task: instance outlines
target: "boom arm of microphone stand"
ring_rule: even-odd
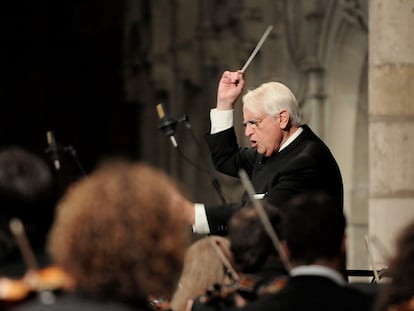
[[[81,172],[85,177],[86,175],[86,173],[80,161],[76,151],[74,147],[70,145],[63,148],[64,151],[69,153],[72,156]]]
[[[190,129],[191,127],[191,123],[189,121],[189,117],[187,115],[183,115],[181,118],[177,119],[177,123],[185,123],[183,124],[187,127],[186,128]]]
[[[219,197],[222,204],[227,204],[226,200],[223,193],[219,180],[207,171],[207,170],[199,168],[194,162],[189,159],[181,152],[180,148],[176,147],[179,155],[189,163],[201,171],[203,171],[207,173],[212,178],[211,182],[213,187],[217,193]],[[201,147],[198,141],[194,135],[193,131],[191,131],[191,124],[187,115],[183,115],[182,117],[176,120],[176,124],[184,123],[186,128],[190,130],[192,138],[196,144],[198,146],[197,147],[201,149]]]

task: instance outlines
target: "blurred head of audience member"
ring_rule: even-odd
[[[382,285],[382,287],[376,303],[376,311],[414,311],[414,221],[411,221],[408,225],[404,227],[398,235],[396,247],[396,252],[394,256],[390,261],[388,275],[390,278],[390,282]]]
[[[108,161],[97,169],[90,175],[73,184],[68,190],[58,205],[56,218],[50,234],[49,248],[54,261],[72,276],[75,283],[76,293],[91,300],[87,302],[72,302],[62,299],[61,304],[77,305],[85,303],[91,304],[114,301],[147,309],[148,297],[169,297],[174,289],[181,270],[185,252],[190,242],[191,233],[180,211],[184,196],[173,180],[161,171],[146,164],[117,160]],[[59,298],[54,307],[58,308]]]
[[[245,304],[261,296],[277,292],[283,286],[287,279],[288,271],[280,257],[276,247],[273,243],[255,208],[252,206],[240,210],[233,215],[229,224],[229,236],[234,263],[236,268],[242,275],[242,284],[244,279],[251,286],[241,286],[238,292],[245,300]],[[281,231],[281,215],[278,209],[266,202],[261,202],[272,228],[279,240],[282,238]]]
[[[231,250],[233,257],[235,266],[237,270],[243,273],[256,273],[263,269],[266,262],[273,261],[277,261],[281,266],[283,274],[287,274],[280,261],[279,255],[268,234],[254,207],[252,206],[237,211],[232,217],[229,224],[229,237],[231,244]],[[274,230],[278,237],[281,238],[281,217],[280,212],[276,208],[269,205],[270,203],[262,202],[263,207]]]
[[[312,194],[300,195],[290,200],[285,209],[286,211],[283,220],[283,235],[292,267],[299,266],[317,264],[326,265],[335,270],[343,272],[345,264],[346,252],[346,244],[345,235],[346,219],[342,210],[334,199],[327,195],[321,193],[314,195]]]
[[[44,159],[29,151],[16,146],[11,146],[0,150],[0,270],[0,274],[8,276],[20,276],[24,273],[26,268],[22,260],[16,241],[9,228],[9,223],[11,219],[16,218],[20,219],[24,226],[28,239],[37,256],[43,252],[48,231],[53,221],[56,198],[53,177],[50,168]],[[41,264],[44,258],[38,258]]]

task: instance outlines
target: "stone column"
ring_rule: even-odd
[[[324,106],[325,102],[324,85],[324,69],[322,65],[319,52],[320,44],[320,37],[322,30],[323,21],[325,14],[326,2],[319,0],[315,1],[303,1],[304,25],[303,30],[305,34],[306,42],[304,46],[305,48],[305,57],[301,65],[302,69],[307,81],[307,90],[304,107],[309,119],[307,122],[311,127],[313,131],[319,135],[319,137],[324,137]]]
[[[370,191],[369,198],[369,235],[377,237],[389,252],[393,253],[395,237],[402,227],[414,218],[414,37],[413,33],[414,25],[414,0],[391,1],[387,0],[370,0],[369,5],[369,148]],[[378,264],[383,258],[374,243],[374,259]]]

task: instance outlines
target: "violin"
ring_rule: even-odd
[[[200,302],[203,304],[208,304],[226,300],[232,299],[237,307],[242,307],[249,301],[255,300],[259,297],[271,294],[276,292],[283,288],[288,279],[288,276],[284,275],[277,276],[271,280],[265,282],[259,277],[251,275],[241,275],[238,281],[228,285],[215,284],[212,289],[208,289],[200,298]]]
[[[214,302],[220,302],[231,299],[236,307],[242,307],[249,301],[255,300],[258,297],[276,292],[284,286],[288,278],[288,275],[279,275],[269,279],[268,278],[264,279],[256,275],[238,273],[233,266],[230,260],[230,254],[226,254],[219,241],[214,239],[211,242],[213,248],[225,267],[227,275],[223,283],[224,284],[214,284],[212,288],[207,289],[204,294],[200,296],[200,301],[202,304],[206,304]],[[287,271],[289,271],[287,266],[285,265]]]
[[[158,297],[150,296],[148,299],[148,306],[149,306],[151,310],[166,310],[164,311],[170,310],[170,302],[169,300],[162,297]]]
[[[38,268],[37,262],[24,231],[23,225],[19,219],[12,219],[10,222],[10,228],[15,237],[28,269],[22,278],[18,278],[0,277],[0,306],[7,307],[11,307],[15,304],[31,297],[35,294],[38,294],[39,298],[45,303],[49,304],[54,302],[54,292],[62,290],[69,290],[74,288],[75,284],[74,280],[64,270],[57,266],[53,265],[42,268]]]
[[[74,288],[74,281],[64,270],[56,266],[51,266],[40,269],[30,270],[20,279],[16,279],[5,277],[0,277],[0,301],[16,302],[21,301],[31,296],[32,293],[52,292],[62,290],[69,290]]]

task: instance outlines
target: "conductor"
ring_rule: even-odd
[[[241,169],[247,172],[256,191],[256,198],[266,200],[269,204],[277,207],[281,206],[293,197],[300,194],[318,191],[322,191],[335,198],[339,206],[343,207],[343,185],[340,170],[336,161],[326,144],[305,124],[301,123],[299,107],[295,97],[288,87],[279,82],[267,82],[248,92],[243,97],[243,124],[245,128],[245,135],[250,139],[251,148],[239,147],[233,124],[233,113],[236,102],[242,93],[245,85],[244,73],[240,70],[233,72],[227,71],[223,73],[218,86],[216,108],[210,110],[211,130],[207,136],[207,140],[215,168],[220,172],[237,178]],[[227,231],[227,223],[233,213],[246,204],[248,199],[247,195],[243,195],[241,202],[234,204],[214,206],[207,206],[203,204],[186,204],[185,210],[188,220],[193,226],[193,232],[201,234],[214,234],[225,235]]]

